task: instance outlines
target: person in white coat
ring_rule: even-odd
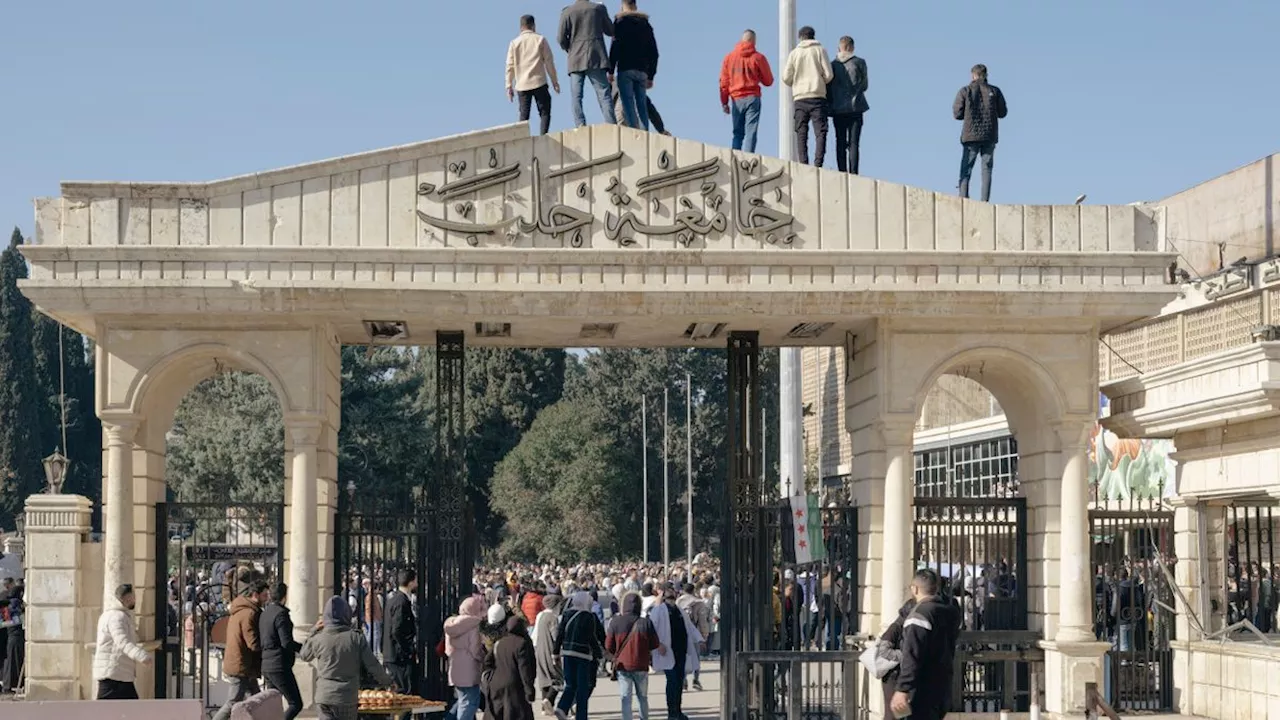
[[[135,597],[132,585],[124,584],[116,588],[116,606],[105,609],[99,618],[93,667],[93,676],[98,685],[97,700],[137,700],[138,694],[135,686],[136,674],[136,663],[149,664],[153,661],[149,650],[138,642],[134,613]]]
[[[706,640],[685,613],[681,612],[676,603],[677,594],[673,585],[668,582],[663,589],[663,599],[653,607],[648,616],[659,637],[662,652],[655,650],[652,655],[652,667],[665,673],[668,720],[684,720],[685,716],[682,711],[683,689],[686,675],[700,669],[699,653]]]

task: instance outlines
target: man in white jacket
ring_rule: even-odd
[[[132,585],[123,583],[115,592],[116,606],[105,609],[99,618],[93,667],[93,676],[98,684],[97,700],[135,700],[139,697],[135,686],[136,672],[136,663],[149,664],[153,661],[150,652],[137,641],[136,621],[134,617],[135,597]]]
[[[803,163],[809,163],[808,146],[809,124],[813,125],[815,146],[813,166],[821,167],[824,161],[828,127],[827,85],[833,80],[833,71],[830,60],[824,48],[815,38],[815,30],[807,25],[799,30],[799,44],[788,56],[782,77],[783,83],[792,88],[794,101],[794,126],[797,144],[797,159]]]

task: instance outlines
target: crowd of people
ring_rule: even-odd
[[[0,583],[0,692],[11,694],[18,692],[22,684],[25,658],[25,610],[24,599],[25,587],[23,579],[7,577]]]
[[[669,134],[650,97],[659,64],[658,42],[650,17],[639,10],[636,0],[621,0],[619,13],[612,17],[604,4],[589,0],[575,0],[561,12],[556,38],[567,59],[573,119],[577,128],[588,124],[582,101],[587,84],[594,88],[604,122]],[[829,125],[834,126],[838,170],[858,174],[860,166],[860,145],[869,85],[867,62],[855,54],[855,41],[849,36],[840,37],[834,60],[817,39],[814,27],[806,26],[798,31],[798,44],[786,58],[781,79],[792,90],[794,102],[794,138],[799,162],[810,163],[809,139],[812,128],[814,166],[824,165]],[[952,109],[955,120],[963,122],[961,134],[962,153],[958,185],[959,194],[967,199],[973,166],[981,161],[982,200],[989,201],[994,152],[999,139],[999,121],[1007,116],[1007,103],[1000,88],[989,83],[987,66],[980,64],[971,67],[970,82],[957,92]],[[748,29],[722,62],[719,77],[720,102],[723,112],[731,117],[733,149],[755,152],[762,106],[762,87],[771,87],[775,79],[767,57],[756,48],[756,33]],[[536,17],[524,14],[519,20],[519,34],[508,46],[505,75],[507,99],[518,102],[520,122],[528,121],[536,103],[542,135],[549,132],[552,108],[552,91],[561,92],[552,44],[537,32]]]

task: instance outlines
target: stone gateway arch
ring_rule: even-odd
[[[106,432],[103,596],[123,581],[139,585],[142,636],[154,637],[157,577],[153,506],[164,501],[164,440],[179,400],[195,384],[227,367],[252,371],[268,379],[284,409],[286,454],[283,570],[295,619],[317,617],[321,599],[333,590],[341,344],[451,344],[460,359],[462,346],[687,346],[729,348],[732,466],[725,515],[742,519],[761,493],[754,433],[758,349],[763,346],[842,345],[848,364],[846,422],[854,446],[853,496],[858,509],[858,632],[875,632],[901,602],[912,570],[913,427],[926,391],[944,373],[962,373],[993,390],[1017,434],[1028,519],[1027,623],[1044,649],[1047,710],[1066,712],[1083,707],[1085,682],[1099,680],[1104,647],[1094,643],[1087,520],[1087,442],[1098,415],[1099,332],[1157,312],[1172,296],[1160,219],[1142,207],[995,205],[615,126],[594,126],[536,138],[514,125],[212,182],[190,183],[64,182],[61,196],[36,200],[37,242],[22,248],[32,270],[21,289],[41,310],[96,341],[97,408]],[[725,589],[744,576],[746,559],[729,552]],[[750,525],[726,521],[725,548]],[[44,649],[33,643],[33,668]]]

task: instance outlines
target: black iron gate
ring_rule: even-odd
[[[1027,565],[1027,499],[1020,497],[985,497],[979,498],[915,497],[915,566],[933,569],[943,580],[945,593],[956,599],[962,609],[963,629],[959,640],[953,712],[996,712],[1006,709],[1024,712],[1029,709],[1031,690],[1030,663],[1004,660],[986,661],[980,659],[984,653],[1016,654],[1031,649],[1040,634],[1028,632]]]
[[[403,569],[413,569],[420,586],[413,599],[418,627],[416,639],[418,663],[414,691],[430,699],[448,700],[447,660],[435,651],[443,637],[443,623],[472,589],[475,548],[474,536],[463,531],[473,523],[465,482],[465,349],[463,332],[438,332],[436,352],[436,436],[434,466],[436,470],[410,498],[370,498],[353,496],[340,501],[336,522],[334,580],[335,593],[347,598],[377,653],[381,654],[382,612],[388,594],[397,589],[396,575]]]
[[[845,636],[856,630],[857,605],[856,572],[857,537],[856,508],[841,504],[815,510],[779,497],[776,489],[764,487],[761,477],[759,358],[758,333],[731,332],[728,342],[728,435],[729,469],[721,543],[723,581],[720,630],[722,641],[722,718],[759,720],[853,718],[858,705],[857,678],[862,674],[855,649],[844,647]],[[793,533],[825,550],[797,557]]]
[[[1173,711],[1173,655],[1171,647],[1175,629],[1174,594],[1157,562],[1168,563],[1173,556],[1174,513],[1167,511],[1123,510],[1119,511],[1093,510],[1090,515],[1094,571],[1094,631],[1097,638],[1111,643],[1104,672],[1104,695],[1117,711]]]
[[[156,655],[155,694],[157,698],[200,698],[207,709],[222,706],[229,687],[222,680],[222,662],[231,600],[247,591],[249,583],[259,579],[281,581],[280,550],[283,546],[283,504],[158,503],[155,510],[156,603],[155,634],[162,641]]]

